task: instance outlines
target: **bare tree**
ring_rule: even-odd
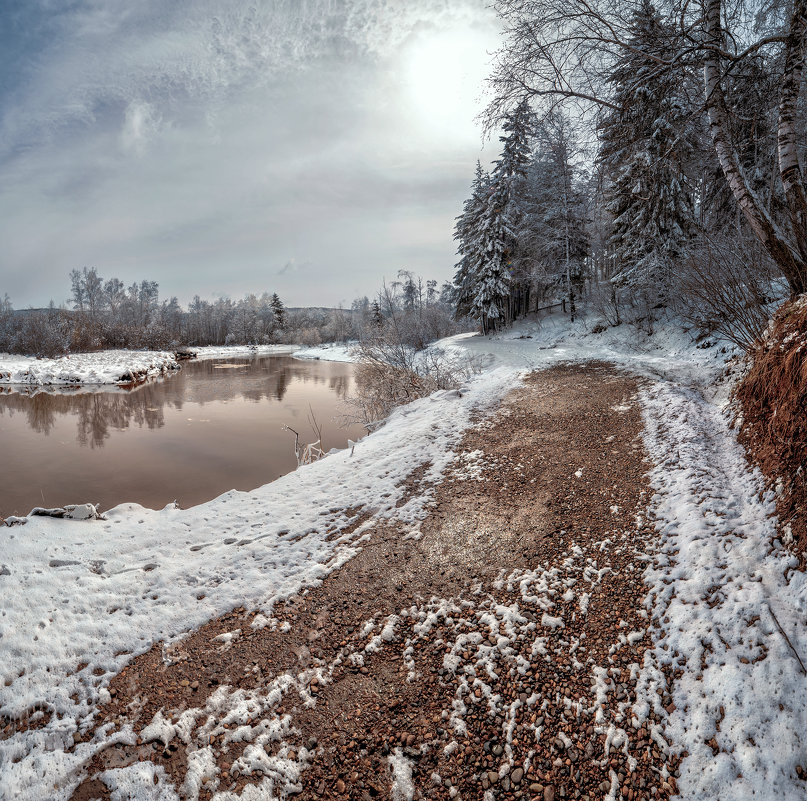
[[[805,135],[797,113],[807,47],[807,0],[758,4],[750,0],[736,0],[730,4],[721,0],[660,0],[657,7],[666,17],[676,38],[669,56],[642,52],[642,56],[657,65],[658,77],[675,70],[693,84],[700,80],[703,95],[700,101],[692,98],[692,117],[706,113],[714,151],[732,193],[751,230],[786,277],[793,296],[807,290],[807,196],[798,145]],[[576,105],[580,118],[596,120],[599,109],[619,109],[606,77],[618,56],[633,47],[628,36],[630,19],[642,0],[499,0],[495,6],[504,24],[505,42],[499,52],[491,79],[495,95],[485,118],[491,126],[526,96],[549,110],[561,103]],[[778,78],[778,169],[784,195],[786,216],[783,224],[774,219],[744,171],[731,135],[732,97],[723,88],[728,76],[750,57],[763,57],[783,65]]]

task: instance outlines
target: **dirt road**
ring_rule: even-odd
[[[138,735],[136,743],[111,746],[95,757],[74,799],[111,798],[103,770],[142,762],[145,780],[173,785],[181,797],[207,799],[226,791],[245,798],[279,797],[282,793],[316,799],[660,799],[676,793],[676,764],[666,759],[660,712],[672,702],[662,689],[648,700],[637,685],[652,623],[644,609],[643,569],[654,548],[653,527],[646,514],[648,498],[636,381],[601,363],[559,367],[537,373],[505,397],[499,409],[468,432],[452,471],[434,491],[430,512],[417,533],[379,520],[360,553],[316,587],[275,607],[272,620],[242,609],[215,620],[168,650],[160,645],[135,660],[114,679],[97,724],[130,725]],[[423,469],[407,481],[410,494],[423,492]],[[354,526],[374,513],[370,506],[352,511]]]

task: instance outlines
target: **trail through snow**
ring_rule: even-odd
[[[607,360],[647,379],[641,398],[660,546],[645,574],[649,608],[661,626],[643,670],[644,703],[656,703],[661,670],[676,672],[666,734],[671,749],[686,753],[678,785],[685,799],[804,798],[807,787],[796,775],[796,766],[807,769],[807,684],[796,654],[807,660],[807,583],[775,536],[774,499],[757,472],[750,469],[729,425],[725,395],[710,390],[727,357],[719,347],[698,349],[677,327],[661,328],[653,338],[612,329],[597,337],[556,317],[540,324],[526,323],[493,339],[463,335],[440,343],[447,351],[484,360],[488,367],[461,393],[439,393],[396,411],[387,425],[349,451],[336,454],[251,493],[230,493],[194,509],[153,511],[127,504],[109,512],[107,521],[64,521],[36,518],[20,526],[0,528],[0,678],[0,713],[14,718],[44,700],[52,715],[41,729],[15,733],[0,742],[0,799],[68,798],[77,781],[74,770],[104,743],[103,735],[72,749],[74,731],[91,727],[93,711],[109,679],[129,658],[121,650],[140,652],[160,638],[168,639],[240,604],[264,609],[343,563],[359,547],[363,529],[340,536],[350,517],[342,511],[374,503],[378,515],[396,515],[415,531],[428,499],[419,496],[396,510],[407,474],[430,460],[426,480],[438,481],[455,457],[454,448],[475,410],[490,406],[529,370],[565,361]],[[113,373],[123,366],[110,355]]]

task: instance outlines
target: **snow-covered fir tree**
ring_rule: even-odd
[[[514,256],[515,270],[542,301],[550,292],[555,296],[559,293],[569,301],[569,310],[574,316],[576,299],[580,294],[586,275],[586,260],[589,254],[589,239],[587,231],[588,205],[585,190],[585,176],[578,163],[577,147],[569,120],[558,111],[544,117],[538,129],[537,145],[523,184],[520,221],[517,232],[517,246]]]
[[[279,297],[277,293],[273,293],[271,300],[271,306],[275,327],[282,330],[285,325],[285,317],[286,313],[284,305]]]
[[[476,291],[476,277],[479,271],[482,254],[478,249],[478,237],[486,210],[490,177],[482,168],[481,163],[477,160],[475,175],[471,188],[470,197],[464,202],[463,213],[456,219],[454,238],[458,243],[457,252],[460,256],[454,276],[454,299],[457,319],[470,315]]]
[[[520,183],[523,179],[530,159],[530,143],[534,122],[528,101],[524,99],[503,120],[502,153],[488,179],[478,164],[472,195],[458,221],[455,237],[460,241],[459,251],[462,257],[457,266],[455,281],[458,291],[458,313],[462,313],[467,307],[471,315],[478,319],[484,333],[498,329],[513,317],[510,300],[512,279],[510,259],[515,245],[515,232],[520,211],[518,205]]]
[[[615,282],[634,287],[654,286],[663,291],[668,284],[675,263],[684,253],[693,229],[693,202],[685,167],[691,148],[686,133],[687,104],[682,96],[683,85],[681,75],[665,64],[673,55],[672,35],[651,2],[645,0],[634,13],[630,28],[631,36],[608,78],[614,86],[613,104],[618,107],[605,114],[599,127],[601,146],[599,157],[611,181],[605,195],[614,221],[610,244],[617,263]]]

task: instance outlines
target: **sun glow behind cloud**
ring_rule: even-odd
[[[453,262],[452,223],[466,193],[481,142],[474,120],[489,51],[496,43],[495,21],[483,0],[410,0],[404,3],[375,0],[277,0],[260,4],[231,0],[144,0],[137,4],[115,0],[79,0],[55,13],[53,4],[31,0],[8,30],[18,34],[12,76],[0,85],[0,292],[8,291],[17,306],[64,299],[69,269],[88,265],[125,280],[158,279],[163,295],[207,294],[278,290],[291,304],[348,302],[354,294],[374,291],[382,277],[405,267],[447,279]],[[292,261],[306,268],[277,275],[283,265]]]
[[[474,117],[482,110],[480,100],[488,66],[486,53],[491,51],[497,42],[491,31],[465,28],[418,34],[404,51],[403,56],[406,92],[409,107],[413,110],[413,122],[427,134],[451,139],[468,134],[478,136],[478,129],[473,124]]]

